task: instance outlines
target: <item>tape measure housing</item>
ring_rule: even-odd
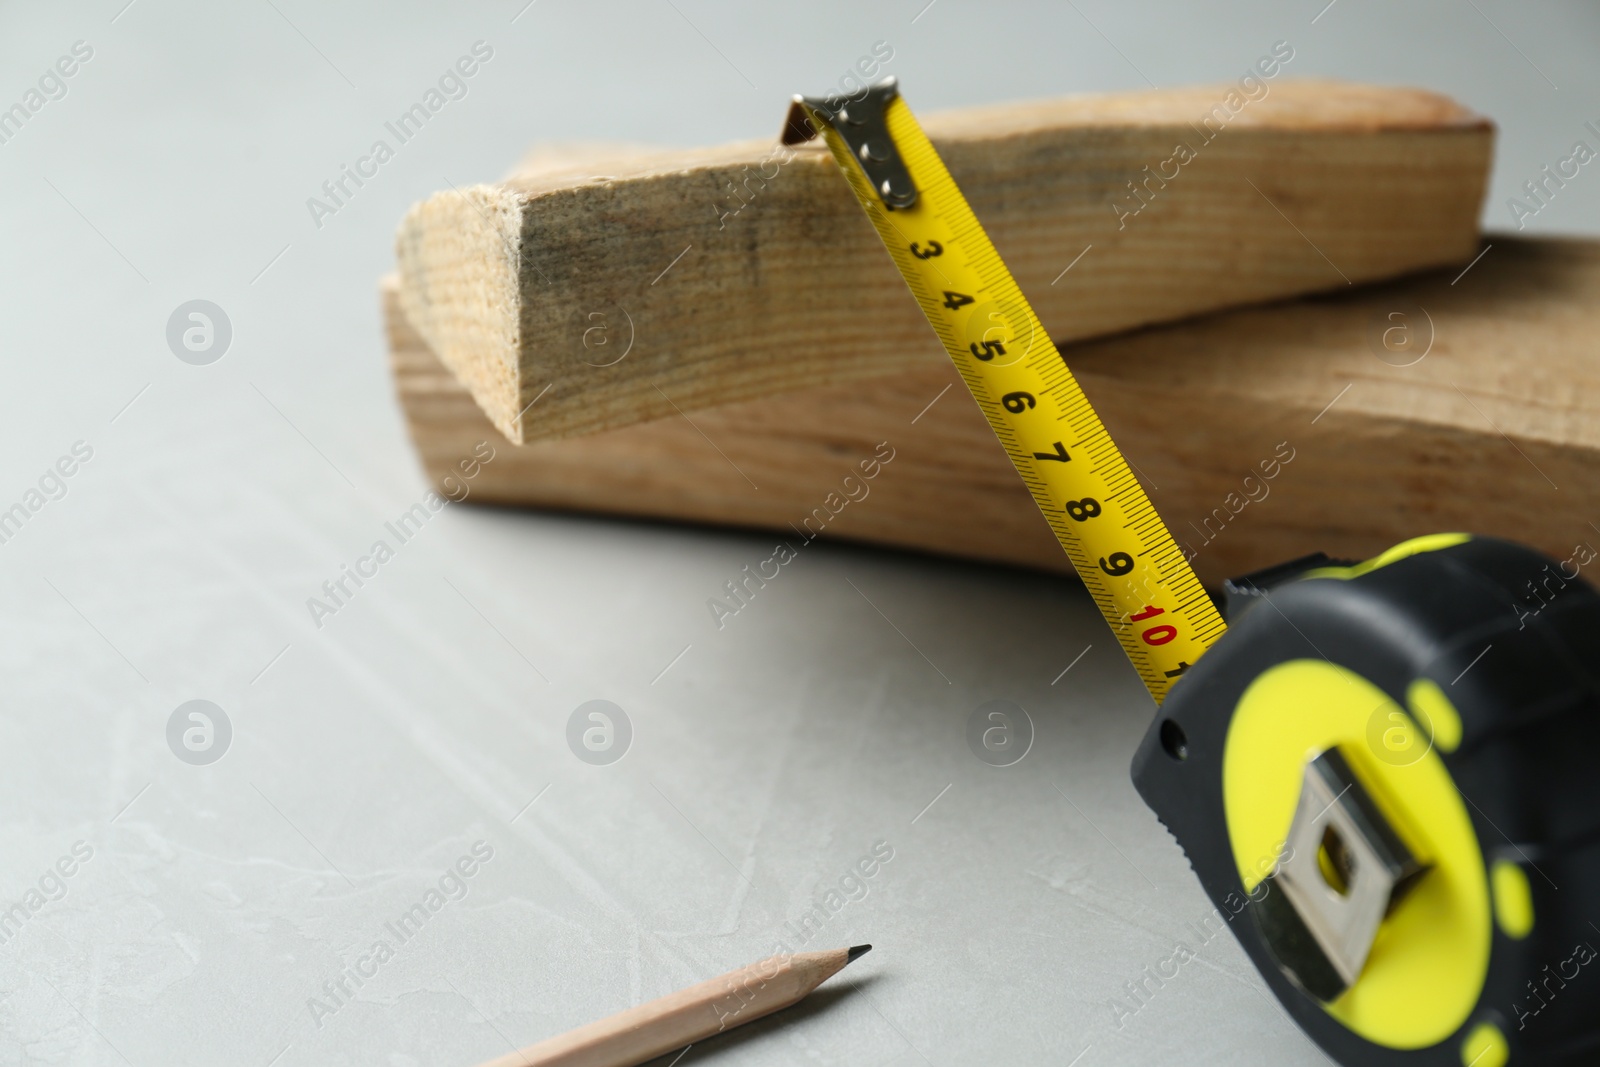
[[[1526,590],[1549,576],[1553,563],[1531,549],[1494,539],[1435,534],[1353,567],[1312,567],[1230,602],[1229,631],[1173,692],[1132,761],[1135,786],[1183,848],[1208,895],[1218,903],[1248,895],[1253,902],[1232,919],[1233,932],[1296,1021],[1339,1063],[1399,1067],[1522,1064],[1573,1066],[1600,1062],[1600,975],[1587,974],[1600,934],[1589,922],[1600,893],[1600,784],[1592,764],[1600,745],[1600,594],[1575,577],[1536,615],[1527,611]],[[1336,746],[1431,864],[1414,889],[1384,920],[1365,972],[1345,994],[1326,1004],[1297,984],[1283,965],[1267,919],[1277,892],[1267,879],[1293,814],[1293,795],[1307,761]]]

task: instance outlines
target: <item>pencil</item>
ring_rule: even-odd
[[[792,954],[779,954],[481,1064],[480,1067],[634,1067],[656,1057],[795,1004],[845,966],[870,950],[870,944],[843,949]]]

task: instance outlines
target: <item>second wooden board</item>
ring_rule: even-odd
[[[1600,244],[1592,242],[1497,240],[1464,277],[1452,271],[1327,298],[1300,300],[1069,347],[1064,354],[1204,580],[1211,582],[1312,551],[1363,557],[1416,534],[1457,529],[1516,538],[1566,560],[1600,545],[1593,505],[1600,497],[1600,367],[1588,354],[1600,325]],[[485,440],[498,451],[473,484],[473,500],[762,528],[795,542],[816,534],[1063,571],[1069,565],[951,367],[933,364],[865,382],[805,389],[568,440],[510,447],[400,313],[391,282],[385,302],[398,394],[424,465],[437,482]]]

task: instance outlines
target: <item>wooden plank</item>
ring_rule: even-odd
[[[801,388],[834,385],[911,368],[929,370],[945,358],[826,152],[816,144],[788,150],[760,141],[694,151],[603,150],[538,158],[503,183],[442,192],[410,210],[397,237],[405,314],[507,437],[516,442],[586,433]],[[1054,339],[1069,341],[1201,313],[1397,275],[1470,258],[1493,145],[1489,122],[1434,93],[1324,82],[1280,81],[1230,115],[1227,86],[1079,98],[925,115],[924,124]]]
[[[1600,325],[1600,242],[1496,239],[1491,249],[1456,283],[1454,270],[1323,298],[1304,299],[1068,347],[1064,354],[1203,579],[1210,583],[1314,550],[1361,558],[1415,534],[1456,529],[1512,537],[1568,560],[1580,542],[1600,548],[1600,361],[1589,356]],[[820,386],[582,437],[513,447],[500,440],[473,400],[404,319],[391,281],[385,300],[397,389],[422,461],[437,482],[486,438],[499,450],[473,483],[471,500],[764,528],[800,547],[807,532],[1057,571],[1070,567],[948,361],[857,383]],[[869,481],[858,466],[879,452],[883,441],[894,455]]]

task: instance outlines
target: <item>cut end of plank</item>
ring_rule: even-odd
[[[397,258],[409,268],[411,284],[399,287],[399,296],[406,315],[425,336],[451,339],[436,350],[494,424],[513,443],[523,443],[519,413],[534,397],[524,395],[532,384],[521,369],[520,304],[522,203],[519,195],[501,186],[480,185],[440,193],[408,210],[397,236]]]
[[[863,944],[855,946],[849,948],[847,954],[846,965],[853,962],[873,949],[871,944]]]

